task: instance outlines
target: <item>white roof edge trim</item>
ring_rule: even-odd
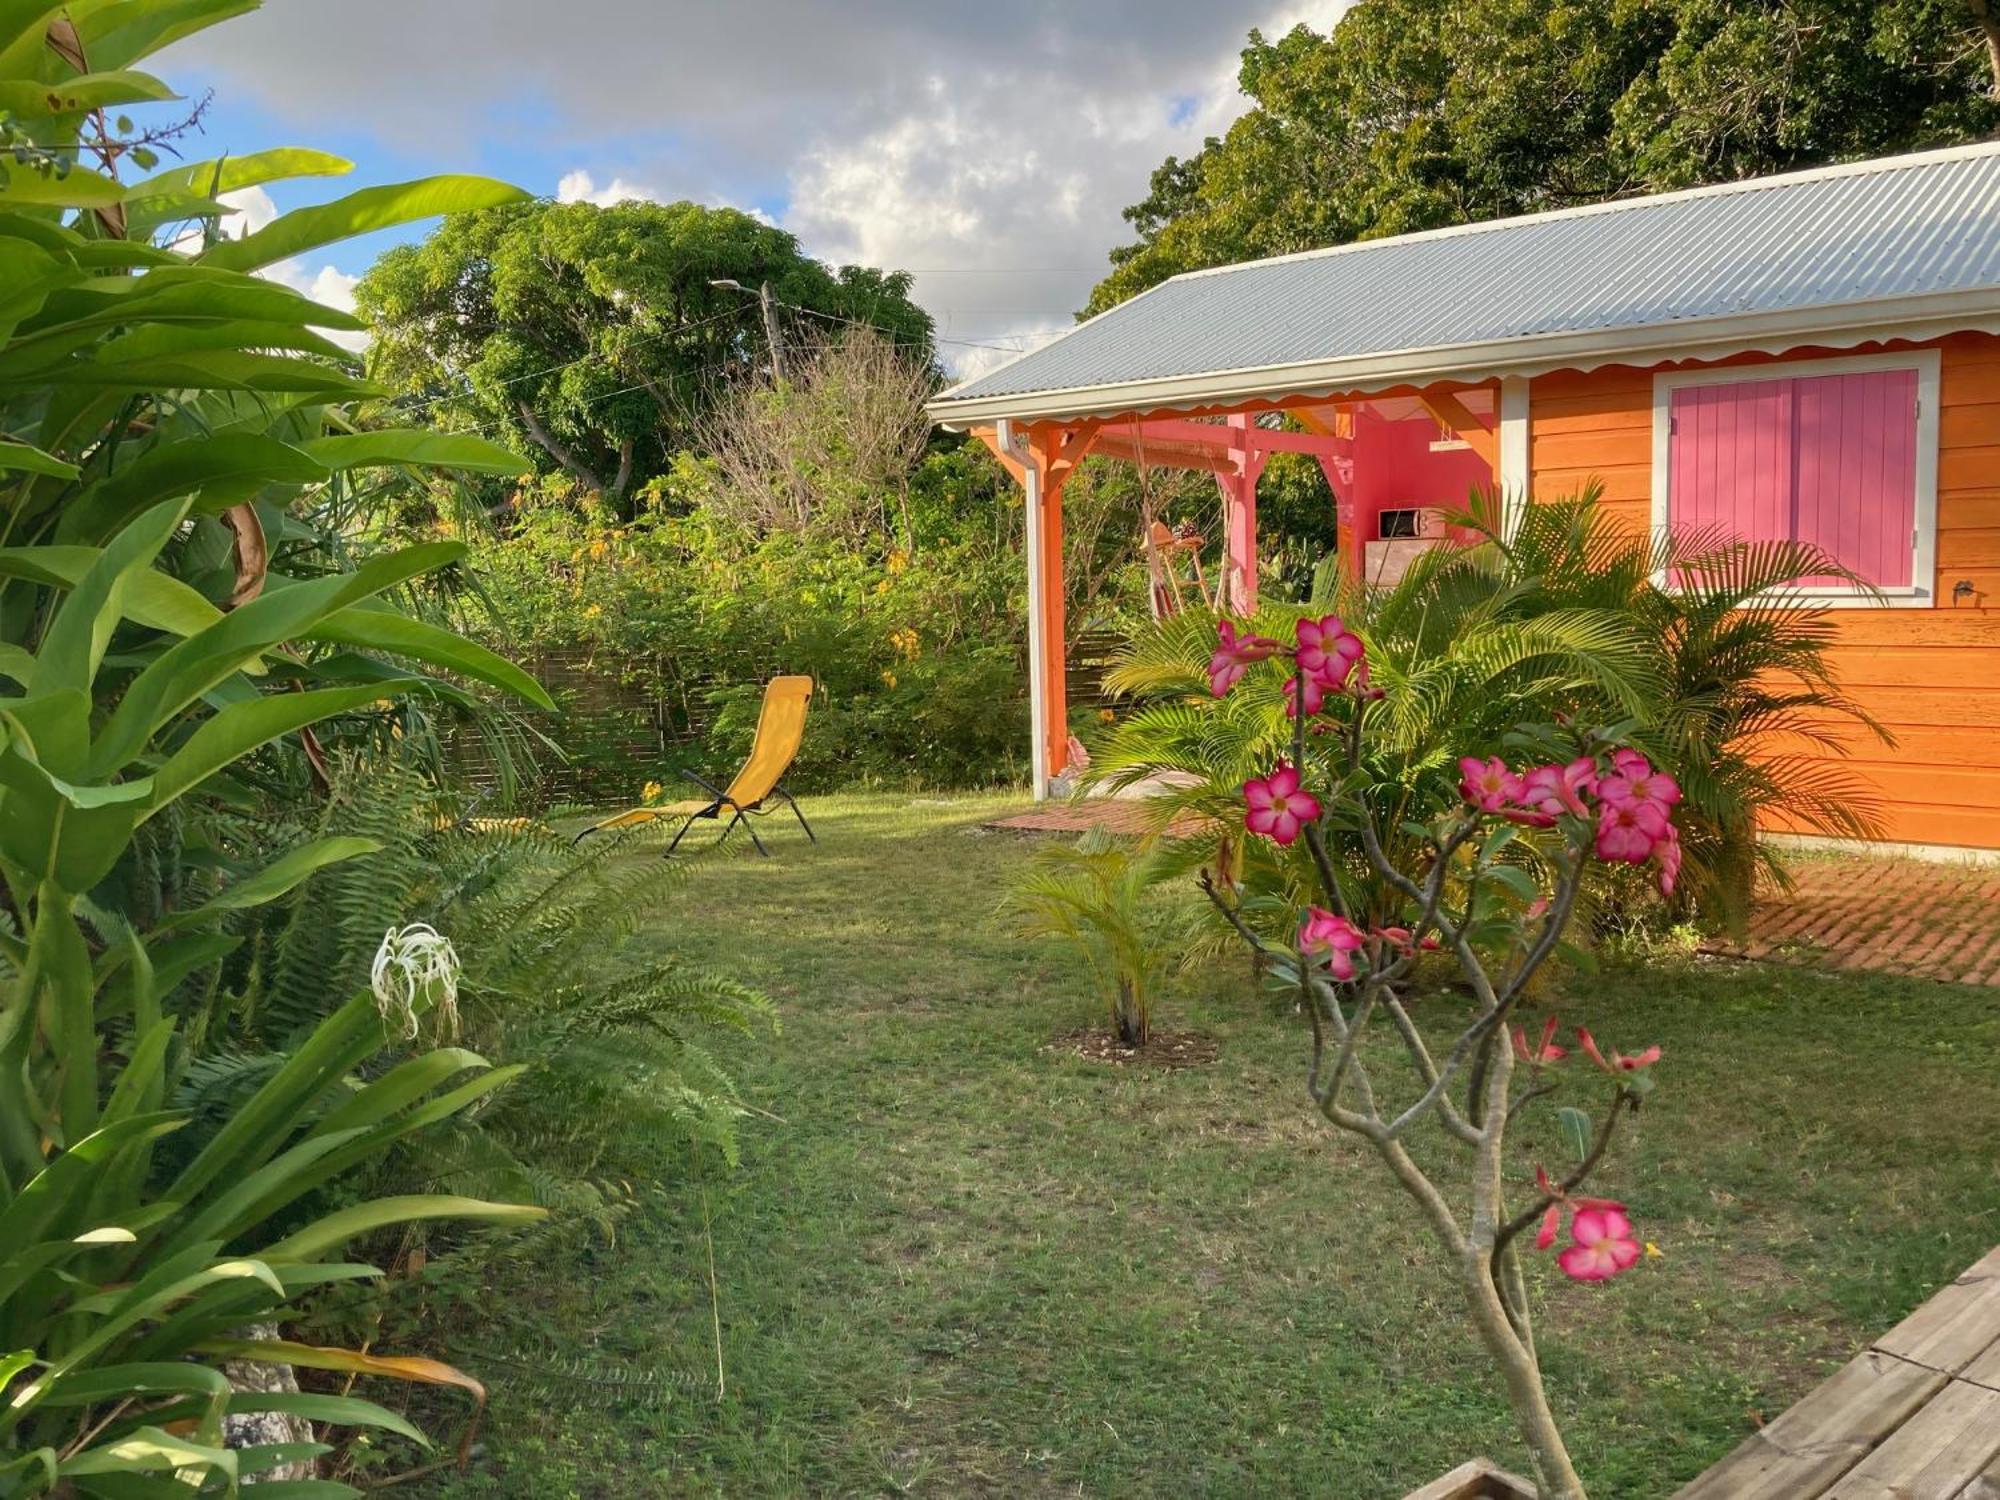
[[[1651,194],[1643,194],[1348,242],[1280,255],[1181,272],[1161,283],[1197,280],[1262,267],[1320,259],[1400,245],[1460,237],[1532,224],[1587,218],[1663,204],[1794,186],[1800,183],[1900,171],[1948,161],[1972,159],[2000,154],[2000,139],[1880,157],[1873,157]]]
[[[1001,419],[1024,420],[1119,416],[1130,412],[1295,396],[1307,397],[1457,379],[1469,381],[1625,364],[1721,358],[1737,352],[1774,352],[1815,343],[1840,346],[1891,339],[1932,339],[1954,332],[2000,332],[2000,295],[1991,289],[1974,289],[1650,324],[1387,352],[1297,364],[1248,368],[956,401],[942,394],[924,408],[933,421],[953,431]]]

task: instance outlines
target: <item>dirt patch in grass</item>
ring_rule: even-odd
[[[1043,1051],[1077,1056],[1086,1060],[1120,1066],[1149,1067],[1171,1070],[1208,1064],[1215,1061],[1220,1051],[1214,1038],[1194,1031],[1156,1031],[1140,1046],[1125,1045],[1113,1032],[1102,1028],[1086,1027],[1063,1034],[1046,1046]]]

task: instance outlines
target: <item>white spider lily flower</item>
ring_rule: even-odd
[[[397,1029],[405,1040],[415,1040],[419,1031],[418,1015],[423,1006],[435,1007],[439,1036],[456,1035],[459,1020],[456,1002],[461,963],[451,941],[426,923],[413,923],[401,928],[388,929],[371,966],[371,989],[385,1025]]]

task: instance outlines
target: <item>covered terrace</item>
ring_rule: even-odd
[[[1507,393],[1499,382],[1438,384],[1285,403],[1257,400],[1221,407],[1200,406],[1172,415],[1128,414],[1072,420],[1000,421],[971,428],[1023,486],[1029,515],[1028,579],[1034,791],[1038,800],[1065,767],[1068,747],[1062,493],[1081,460],[1092,455],[1159,469],[1206,471],[1214,475],[1221,496],[1221,571],[1217,595],[1234,613],[1248,615],[1258,606],[1257,484],[1272,453],[1295,451],[1317,460],[1335,499],[1341,563],[1377,582],[1393,582],[1416,550],[1436,544],[1443,535],[1431,518],[1440,510],[1462,508],[1473,491],[1525,489],[1525,446],[1510,482],[1502,444]]]

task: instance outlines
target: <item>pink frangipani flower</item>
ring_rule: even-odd
[[[1210,659],[1208,670],[1211,693],[1218,698],[1225,696],[1243,675],[1249,665],[1267,658],[1279,649],[1278,641],[1253,633],[1237,634],[1234,624],[1228,618],[1218,621],[1219,646]]]
[[[1321,805],[1316,797],[1302,789],[1298,769],[1281,759],[1267,777],[1249,779],[1242,788],[1246,806],[1246,827],[1250,832],[1266,836],[1282,846],[1290,845],[1298,836],[1304,825],[1320,817]]]
[[[1677,883],[1682,861],[1678,830],[1669,823],[1666,836],[1655,845],[1653,857],[1660,869],[1659,888],[1663,896],[1671,896]]]
[[[1301,669],[1319,682],[1324,689],[1337,692],[1345,689],[1350,674],[1366,653],[1363,644],[1345,625],[1338,615],[1328,615],[1316,620],[1299,620],[1295,629],[1297,645],[1296,660]]]
[[[1620,803],[1606,803],[1600,811],[1596,831],[1595,845],[1598,858],[1611,862],[1643,864],[1651,858],[1656,844],[1667,836],[1670,826],[1663,810],[1657,803],[1629,801]]]
[[[1673,778],[1665,773],[1654,770],[1644,757],[1627,749],[1614,753],[1614,771],[1598,780],[1597,791],[1601,800],[1610,805],[1649,804],[1657,807],[1662,814],[1681,800],[1681,792]]]
[[[1512,1032],[1515,1055],[1522,1061],[1536,1066],[1553,1065],[1567,1056],[1567,1049],[1555,1043],[1553,1039],[1558,1026],[1558,1019],[1552,1015],[1546,1020],[1539,1043],[1531,1047],[1523,1027],[1516,1026]]]
[[[1573,1243],[1558,1255],[1558,1264],[1562,1271],[1573,1279],[1589,1281],[1607,1280],[1628,1269],[1640,1259],[1641,1249],[1633,1234],[1632,1225],[1623,1212],[1612,1205],[1579,1209],[1571,1223]]]
[[[1482,811],[1497,813],[1519,799],[1523,788],[1522,778],[1509,770],[1501,759],[1494,757],[1483,761],[1473,757],[1465,757],[1459,763],[1462,776],[1460,787],[1461,793],[1467,802]]]
[[[1324,958],[1335,978],[1345,982],[1356,976],[1355,954],[1363,949],[1366,938],[1352,923],[1338,914],[1312,905],[1299,931],[1299,947],[1306,956]]]
[[[1284,686],[1287,718],[1297,718],[1299,710],[1300,686],[1302,682],[1304,711],[1309,718],[1323,711],[1325,688],[1319,679],[1309,674],[1289,677]]]
[[[1631,1055],[1614,1052],[1608,1062],[1589,1030],[1580,1026],[1576,1030],[1577,1041],[1583,1050],[1599,1068],[1611,1073],[1640,1071],[1658,1061],[1664,1053],[1658,1045],[1651,1046],[1639,1053]]]

